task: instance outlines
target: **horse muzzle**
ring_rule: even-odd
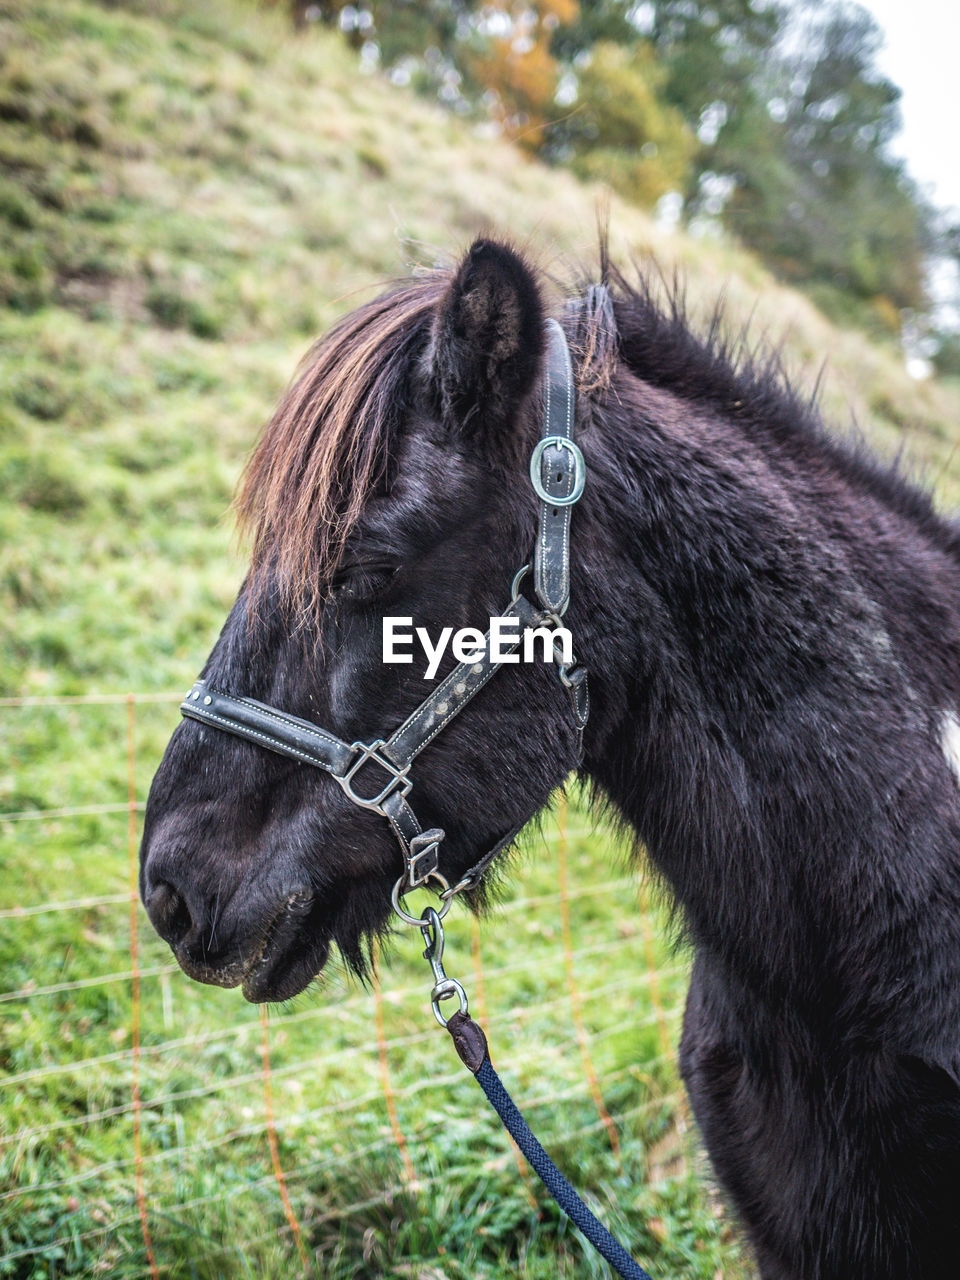
[[[253,1002],[288,999],[303,989],[322,968],[330,946],[310,926],[317,907],[311,891],[301,888],[288,893],[259,913],[256,923],[236,922],[228,929],[215,916],[206,920],[204,911],[190,906],[185,896],[167,881],[159,881],[146,897],[146,910],[159,935],[169,944],[182,970],[193,980],[226,988],[242,986],[244,997]]]

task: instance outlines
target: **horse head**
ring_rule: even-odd
[[[526,465],[539,433],[546,316],[536,275],[512,248],[485,240],[476,242],[456,270],[418,276],[353,312],[318,343],[271,421],[247,469],[239,497],[240,515],[253,534],[251,569],[202,674],[203,686],[232,699],[253,700],[325,729],[343,743],[383,741],[430,691],[422,662],[382,662],[383,618],[409,618],[436,638],[447,628],[486,628],[510,598],[511,578],[533,554],[539,507]],[[141,857],[141,891],[149,916],[190,977],[224,986],[241,985],[248,1000],[284,1000],[304,988],[323,966],[332,943],[358,971],[366,964],[369,941],[387,927],[399,864],[397,843],[387,823],[355,803],[321,770],[220,730],[215,718],[184,720],[172,737],[149,794]],[[441,873],[449,885],[546,803],[551,792],[578,763],[578,736],[562,686],[543,664],[509,666],[417,759],[408,775],[420,824],[445,833],[440,856]],[[596,553],[605,522],[590,494],[577,512],[578,561]],[[591,574],[577,562],[578,589],[569,614],[583,645],[590,646]],[[591,368],[600,359],[597,315],[572,319]],[[372,761],[363,788],[368,793],[384,781],[381,761]],[[579,442],[589,451],[589,423],[584,420]]]

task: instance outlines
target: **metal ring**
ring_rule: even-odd
[[[578,670],[578,665],[575,655],[573,661],[569,664],[558,664],[557,667],[558,676],[561,682],[566,688],[570,689],[574,687],[574,682],[569,676],[568,672]]]
[[[401,886],[405,885],[405,877],[401,876],[395,884],[391,893],[391,901],[394,911],[404,924],[422,927],[423,923],[422,917],[415,917],[404,910],[400,903],[400,899],[412,890],[408,887],[405,891],[401,891]],[[439,881],[442,891],[438,891],[438,895],[441,899],[442,905],[437,913],[438,919],[442,920],[448,912],[453,902],[452,896],[445,896],[450,890],[449,882],[438,872],[432,872],[427,879]],[[426,880],[423,885],[415,886],[419,888],[426,888]]]
[[[532,453],[530,463],[530,478],[534,489],[540,499],[550,506],[561,507],[571,506],[578,501],[584,490],[586,479],[586,466],[581,450],[572,440],[564,436],[547,436],[540,440]],[[567,448],[573,456],[575,465],[574,484],[572,492],[566,496],[559,496],[549,493],[543,485],[540,472],[542,456],[547,447]]]
[[[519,586],[526,574],[530,572],[532,567],[529,561],[521,567],[514,576],[511,587],[511,605],[520,599]]]

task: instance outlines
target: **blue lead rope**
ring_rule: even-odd
[[[475,1076],[493,1108],[533,1169],[562,1210],[592,1245],[624,1280],[652,1280],[589,1209],[543,1148],[508,1093],[490,1060],[484,1033],[462,1007],[444,1023],[462,1060]]]
[[[489,1101],[528,1162],[562,1210],[595,1248],[624,1280],[651,1280],[649,1274],[630,1256],[619,1242],[589,1209],[543,1148],[508,1093],[489,1058],[485,1057],[476,1077]]]
[[[435,1018],[450,1034],[459,1057],[477,1079],[487,1098],[532,1168],[561,1209],[600,1254],[624,1280],[652,1280],[588,1208],[545,1151],[510,1097],[490,1060],[486,1038],[482,1028],[469,1017],[467,996],[459,982],[447,976],[443,966],[444,934],[440,914],[432,908],[426,908],[418,922],[427,948],[423,954],[430,964],[434,978],[431,1002]],[[441,1002],[454,997],[458,999],[460,1008],[448,1019],[442,1014]]]

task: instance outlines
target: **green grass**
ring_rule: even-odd
[[[244,563],[232,547],[229,499],[248,448],[312,338],[381,280],[454,252],[490,226],[511,233],[555,276],[594,254],[594,212],[604,193],[547,169],[358,69],[354,56],[330,35],[291,36],[279,13],[234,0],[99,4],[92,0],[0,1],[0,697],[178,692],[191,682],[236,592]],[[123,704],[44,705],[0,706],[0,813],[29,815],[0,825],[0,989],[24,994],[0,1003],[0,1211],[0,1276],[146,1275],[148,1265],[135,1202],[131,1100],[131,980],[128,924],[127,709]],[[420,1190],[406,1186],[379,1075],[372,998],[339,973],[272,1016],[271,1044],[280,1159],[318,1276],[585,1276],[603,1274],[539,1192],[532,1204],[503,1138],[430,1017],[419,939],[402,937],[384,961],[384,1016],[393,1089]],[[677,1102],[678,1081],[651,998],[650,962],[661,975],[669,1042],[674,1043],[685,977],[657,916],[649,954],[633,883],[608,835],[571,817],[572,929],[590,1051],[623,1148],[615,1158],[589,1093],[565,979],[552,824],[544,846],[532,839],[502,913],[483,927],[482,957],[496,1059],[551,1149],[660,1279],[748,1275]],[[286,1277],[299,1272],[265,1138],[259,1018],[236,994],[199,987],[180,975],[140,914],[144,1190],[161,1275]],[[754,331],[785,339],[786,362],[810,380],[828,354],[823,403],[841,421],[852,411],[883,450],[906,446],[948,502],[960,503],[960,384],[911,383],[896,354],[832,324],[734,245],[661,234],[646,215],[611,200],[613,252],[682,268],[695,314],[704,314],[723,288],[734,327],[755,311]],[[170,701],[135,706],[135,785],[141,801],[177,713]],[[468,922],[451,918],[448,968],[477,994]],[[78,899],[107,901],[30,915],[36,905]],[[105,806],[114,810],[56,818],[43,811]]]

